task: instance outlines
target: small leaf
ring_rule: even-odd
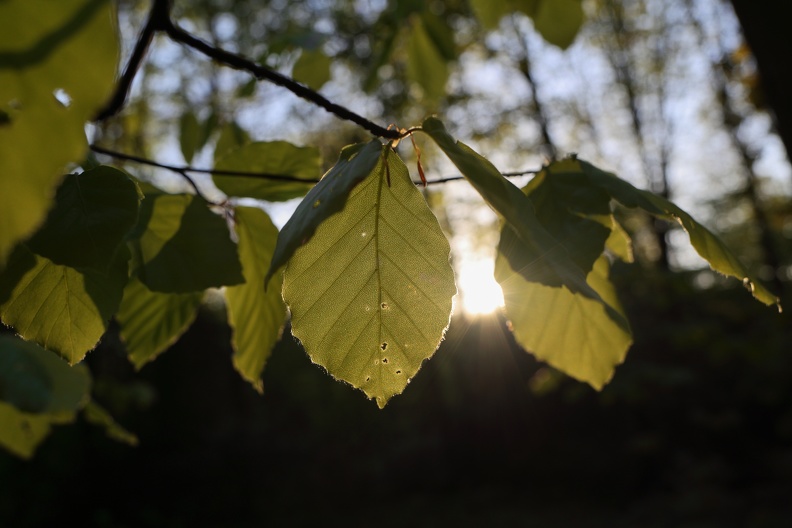
[[[599,390],[612,378],[615,367],[623,361],[632,342],[631,332],[623,315],[612,284],[608,280],[608,260],[603,256],[598,259],[587,279],[611,310],[607,310],[602,303],[562,288],[551,287],[528,281],[521,275],[513,271],[505,257],[499,253],[496,263],[495,275],[503,290],[506,311],[516,340],[524,348],[540,359],[571,376]],[[623,317],[613,318],[612,312],[620,313]]]
[[[194,292],[181,294],[152,292],[139,280],[132,278],[125,288],[121,304],[115,317],[120,326],[120,335],[126,346],[130,361],[139,369],[175,343],[194,321],[203,296],[203,292]]]
[[[255,77],[249,80],[249,81],[242,85],[240,85],[236,92],[236,96],[240,98],[247,98],[252,96],[255,94],[258,81]]]
[[[228,152],[244,145],[250,142],[250,138],[247,132],[243,129],[234,121],[225,125],[221,129],[220,134],[215,147],[214,156],[215,164],[220,159]]]
[[[535,0],[526,3],[534,4],[534,9],[521,9],[533,19],[535,29],[546,41],[559,47],[564,50],[573,43],[584,21],[585,17],[581,0]],[[525,4],[524,0],[518,4]]]
[[[767,305],[776,304],[780,310],[780,300],[768,290],[749,273],[747,269],[722,241],[701,224],[697,222],[687,213],[669,201],[650,192],[638,189],[613,174],[602,171],[589,163],[581,160],[579,165],[593,183],[609,193],[611,197],[626,207],[639,208],[656,217],[678,222],[688,234],[692,245],[699,255],[706,260],[715,271],[740,279],[745,283],[755,298]]]
[[[136,223],[139,203],[138,190],[135,183],[123,172],[107,166],[101,166],[78,174],[69,174],[63,181],[57,191],[54,208],[50,212],[45,223],[34,235],[27,244],[31,250],[56,264],[74,267],[87,267],[100,271],[106,270],[113,260],[117,248],[123,241],[124,237]]]
[[[284,141],[254,142],[229,150],[215,162],[215,169],[220,170],[253,172],[291,177],[309,180],[316,179],[321,171],[321,159],[318,149],[311,147],[298,147]],[[312,182],[305,183],[249,177],[238,177],[227,175],[214,175],[213,180],[218,188],[230,196],[254,198],[269,201],[283,201],[304,195],[316,183]]]
[[[242,377],[251,383],[257,391],[262,392],[261,374],[273,347],[280,338],[286,315],[286,308],[281,297],[281,277],[271,281],[265,291],[264,278],[275,247],[278,231],[265,212],[257,208],[237,207],[235,211],[236,229],[239,240],[239,251],[245,281],[243,285],[229,287],[225,290],[229,323],[233,330],[232,345],[234,349],[233,364]]]
[[[43,257],[34,254],[24,245],[19,245],[9,260],[7,268],[0,276],[0,316],[5,324],[14,327],[19,335],[59,354],[72,364],[81,361],[89,350],[93,349],[107,328],[109,319],[118,308],[127,278],[128,251],[122,246],[110,268],[105,272],[61,266]]]
[[[119,442],[132,446],[137,446],[139,442],[137,436],[128,431],[115,421],[109,412],[92,400],[90,400],[82,411],[87,422],[104,429],[108,437]]]
[[[296,250],[310,239],[317,228],[325,219],[342,210],[351,190],[374,170],[384,147],[378,140],[373,140],[369,143],[350,145],[343,148],[337,162],[308,193],[296,209],[279,234],[273,258],[265,278],[265,282],[288,261]]]
[[[91,384],[91,378],[87,368],[81,365],[71,367],[54,354],[32,343],[10,336],[0,336],[0,400],[13,406],[22,412],[33,414],[48,414],[68,420],[73,418],[75,412],[87,402]]]
[[[0,176],[0,269],[17,242],[31,234],[44,219],[66,164],[83,159],[87,148],[84,125],[106,101],[113,89],[118,61],[118,40],[114,19],[114,3],[103,0],[7,0],[0,2]]]
[[[225,221],[219,216],[211,212],[204,201],[192,195],[151,194],[142,202],[138,225],[131,237],[131,244],[139,267],[137,271],[139,280],[152,291],[170,293],[182,293],[203,291],[208,288],[238,284],[244,281],[235,245],[232,241]]]
[[[436,219],[410,178],[407,169],[394,152],[388,152],[385,163],[380,162],[368,178],[354,188],[340,213],[324,220],[310,241],[295,252],[285,271],[283,293],[292,315],[292,333],[301,341],[312,361],[325,367],[331,375],[361,389],[382,408],[393,395],[400,394],[423,362],[434,353],[448,324],[455,292],[454,275],[449,263],[450,248]]]
[[[454,140],[447,132],[443,124],[437,118],[429,118],[424,121],[422,128],[437,144],[493,209],[505,219],[506,223],[502,237],[512,235],[520,240],[520,244],[509,243],[515,249],[506,255],[514,269],[523,274],[528,281],[540,281],[546,285],[557,286],[564,285],[572,291],[581,293],[595,300],[600,297],[586,282],[585,273],[572,259],[564,246],[549,233],[538,220],[532,203],[528,197],[508,180],[487,160],[462,143]]]
[[[21,412],[13,406],[0,401],[0,445],[15,455],[25,459],[31,458],[39,444],[47,437],[51,429],[51,422],[48,416]]]
[[[182,115],[179,122],[180,134],[179,138],[181,151],[185,160],[189,164],[192,160],[196,151],[201,147],[200,142],[203,131],[201,125],[193,112],[187,110]]]
[[[300,56],[294,66],[293,71],[293,78],[305,84],[314,90],[318,90],[330,79],[331,73],[330,68],[332,60],[320,50],[303,49]]]
[[[409,79],[422,87],[426,98],[431,101],[436,101],[445,96],[445,88],[448,77],[448,68],[446,60],[439,49],[435,45],[427,31],[421,18],[414,15],[412,22],[407,48],[407,75]]]
[[[508,0],[469,0],[474,13],[479,20],[486,29],[493,29],[497,28],[501,18],[510,12],[513,8]]]

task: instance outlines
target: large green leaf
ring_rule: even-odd
[[[437,101],[445,95],[445,86],[448,79],[448,69],[447,62],[426,29],[422,17],[416,15],[411,18],[412,22],[407,47],[407,74],[409,79],[422,87],[426,98],[432,101]]]
[[[226,288],[225,292],[227,303],[229,325],[233,328],[232,345],[234,349],[233,363],[238,372],[260,392],[262,391],[261,373],[275,343],[279,340],[286,317],[286,308],[281,297],[281,276],[272,279],[265,291],[264,279],[275,248],[278,231],[265,212],[257,208],[237,207],[235,211],[236,229],[239,240],[239,252],[245,279],[245,284]]]
[[[547,165],[522,191],[529,197],[535,208],[537,218],[546,230],[560,243],[566,248],[571,258],[580,269],[587,273],[603,252],[606,241],[609,237],[611,222],[610,196],[601,189],[592,184],[589,180],[579,169],[579,165],[573,160],[564,160]],[[543,264],[542,254],[529,254],[524,258],[536,262],[539,267]]]
[[[523,276],[513,271],[503,254],[499,253],[496,263],[495,276],[503,290],[506,313],[511,323],[515,338],[520,345],[540,359],[571,376],[588,383],[598,391],[612,378],[615,366],[623,362],[627,351],[632,342],[631,332],[624,317],[614,318],[612,312],[622,313],[613,285],[608,280],[609,265],[606,257],[602,256],[596,262],[587,279],[610,309],[602,303],[572,292],[565,288],[556,288],[525,280]]]
[[[321,171],[321,158],[318,150],[313,147],[299,147],[283,141],[249,143],[228,151],[215,162],[215,170],[255,172],[310,180],[318,177]],[[245,177],[215,174],[213,179],[218,188],[230,196],[254,198],[269,201],[282,201],[304,195],[315,184],[250,177]]]
[[[244,281],[235,245],[232,241],[225,220],[212,212],[204,201],[192,195],[150,194],[141,205],[139,222],[131,238],[139,279],[152,291],[171,293],[182,293],[202,291],[208,288],[238,284]]]
[[[84,268],[79,269],[55,264],[48,259],[34,254],[25,245],[19,244],[9,259],[7,268],[0,276],[0,317],[4,323],[14,328],[19,335],[59,354],[72,364],[81,361],[87,352],[95,346],[107,328],[108,321],[118,308],[127,279],[127,267],[128,253],[123,246],[106,273]]]
[[[333,60],[318,49],[303,49],[300,56],[296,62],[293,69],[293,78],[305,84],[316,91],[323,86],[331,77],[331,73],[330,68]]]
[[[175,342],[184,333],[194,320],[203,297],[203,292],[173,293],[152,292],[139,280],[132,278],[125,288],[122,301],[115,317],[120,326],[120,335],[126,346],[130,361],[139,369],[147,363],[153,360]]]
[[[446,154],[490,206],[506,220],[505,233],[514,234],[523,244],[506,255],[513,269],[524,274],[527,280],[538,281],[551,286],[565,286],[574,292],[579,292],[593,299],[599,299],[599,295],[586,283],[586,274],[574,261],[565,247],[546,230],[537,217],[531,200],[509,181],[487,160],[462,143],[454,140],[448,133],[442,123],[437,118],[429,118],[424,121],[422,128]]]
[[[696,221],[687,213],[669,201],[650,192],[638,189],[613,174],[601,170],[587,162],[579,160],[581,169],[595,185],[606,191],[612,198],[626,207],[639,208],[657,217],[678,222],[688,234],[692,245],[699,255],[705,259],[715,271],[737,278],[743,281],[756,299],[768,305],[777,304],[780,310],[780,300],[759,282],[754,277],[732,252],[727,248],[723,242],[704,226]]]
[[[0,269],[16,242],[30,234],[43,219],[50,206],[55,187],[67,163],[82,158],[88,149],[83,126],[107,99],[113,87],[118,58],[118,49],[112,1],[107,0],[7,0],[0,3],[0,176]]]
[[[455,289],[453,272],[449,263],[449,245],[420,192],[411,181],[407,169],[395,153],[390,152],[368,177],[353,190],[341,212],[325,220],[310,241],[295,252],[285,270],[283,294],[292,314],[292,333],[300,340],[313,361],[325,367],[331,375],[361,389],[382,408],[392,396],[400,393],[425,360],[434,353],[448,324]]]
[[[298,247],[307,242],[321,223],[326,219],[342,209],[351,190],[373,171],[383,151],[383,145],[377,140],[373,140],[368,143],[351,145],[343,148],[337,162],[307,194],[280,232],[270,267],[265,278],[265,282],[289,260]]]
[[[88,267],[100,271],[105,271],[112,261],[117,248],[137,220],[139,197],[137,186],[125,173],[111,167],[101,166],[81,173],[68,175],[58,188],[54,207],[48,215],[45,223],[34,235],[27,244],[31,250],[57,264],[74,267]]]
[[[74,413],[87,402],[91,384],[91,379],[87,368],[82,365],[71,367],[52,353],[32,343],[7,335],[0,337],[0,400],[13,406],[23,412],[34,414],[48,414],[68,418],[73,417]]]

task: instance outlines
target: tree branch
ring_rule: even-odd
[[[198,191],[195,182],[189,177],[187,173],[209,174],[215,176],[224,176],[243,177],[259,179],[305,183],[318,183],[319,179],[303,179],[288,175],[257,172],[196,168],[186,165],[176,165],[166,164],[142,157],[115,151],[96,145],[90,145],[90,149],[94,152],[108,156],[119,160],[128,161],[171,171],[182,176]],[[428,181],[426,185],[444,183],[452,181],[463,180],[464,176],[452,176]],[[541,169],[536,170],[527,170],[515,172],[507,172],[501,173],[507,177],[514,177],[538,173]],[[422,181],[412,181],[417,185],[423,185]]]
[[[169,23],[169,8],[170,4],[168,0],[154,0],[148,19],[136,42],[133,52],[127,64],[123,74],[119,79],[112,97],[93,119],[95,121],[102,121],[116,115],[123,107],[129,94],[131,86],[156,32],[163,29]]]

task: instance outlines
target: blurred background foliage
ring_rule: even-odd
[[[163,356],[136,374],[116,333],[111,331],[87,361],[96,378],[95,399],[141,439],[137,449],[117,444],[86,424],[57,429],[28,463],[0,452],[0,521],[6,526],[205,526],[312,525],[342,518],[350,526],[447,525],[624,526],[788,526],[792,521],[792,328],[788,318],[751,301],[741,287],[704,270],[676,233],[641,216],[619,212],[634,241],[637,264],[614,266],[614,277],[634,330],[635,344],[613,380],[600,394],[555,372],[517,348],[499,315],[474,316],[457,309],[445,342],[406,390],[383,411],[312,364],[287,332],[268,363],[261,397],[233,371],[224,308],[208,299],[192,329]],[[542,39],[530,18],[511,14],[485,30],[468,1],[303,0],[299,1],[199,0],[174,3],[178,22],[208,40],[290,74],[373,120],[408,127],[435,111],[503,171],[538,168],[543,161],[572,152],[679,203],[709,225],[789,303],[792,274],[792,171],[775,127],[781,117],[768,102],[757,65],[729,3],[718,0],[594,0],[581,2],[586,21],[572,44],[564,51]],[[232,146],[247,141],[281,139],[320,147],[327,167],[343,145],[366,138],[364,133],[274,87],[216,66],[165,40],[158,39],[125,112],[93,129],[94,142],[120,151],[206,167]],[[429,187],[428,197],[453,243],[455,260],[491,258],[497,220],[460,182]],[[149,2],[119,1],[120,26],[127,54],[146,15]],[[124,169],[172,190],[182,190],[179,177],[127,164]],[[430,178],[453,175],[428,148],[422,160]],[[282,225],[289,208],[268,207]],[[218,193],[208,178],[197,180],[207,194]]]

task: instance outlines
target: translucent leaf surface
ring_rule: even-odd
[[[323,221],[343,208],[350,191],[373,171],[382,153],[384,147],[377,139],[365,144],[361,143],[344,147],[336,163],[308,193],[296,209],[279,234],[274,254],[265,281],[284,265],[291,257],[298,247],[305,243],[313,236],[314,232]]]
[[[299,147],[283,141],[249,143],[226,151],[224,155],[215,161],[215,170],[256,172],[312,180],[318,178],[321,172],[321,158],[318,150],[313,147]],[[218,188],[230,196],[254,198],[269,201],[282,201],[304,195],[315,184],[248,177],[239,177],[214,174],[213,179]]]
[[[505,219],[508,228],[503,232],[516,236],[521,242],[521,250],[512,251],[507,256],[513,269],[524,274],[527,280],[540,281],[547,285],[558,286],[562,284],[574,292],[579,292],[596,300],[600,296],[586,283],[584,271],[575,263],[563,245],[548,232],[539,221],[531,201],[522,191],[509,181],[487,160],[462,143],[454,140],[447,132],[442,123],[435,118],[427,118],[421,128],[432,138],[491,207]]]
[[[95,346],[106,329],[109,319],[118,308],[127,278],[127,266],[128,254],[124,251],[119,252],[109,269],[105,272],[61,266],[43,257],[33,254],[25,245],[19,245],[9,259],[7,268],[0,277],[0,316],[5,324],[11,326],[23,337],[59,354],[72,364],[79,362]]]
[[[118,49],[112,1],[104,0],[7,0],[0,3],[0,144],[0,268],[17,241],[29,235],[44,218],[66,163],[83,158],[87,148],[84,125],[105,102],[112,90],[118,57]]]
[[[124,173],[111,167],[101,166],[78,174],[69,174],[63,181],[57,191],[54,207],[49,213],[44,224],[34,235],[28,243],[28,247],[34,252],[58,264],[74,267],[87,267],[102,271],[106,270],[113,259],[117,248],[127,233],[136,224],[139,201],[138,189],[133,181]]]
[[[175,342],[184,333],[194,320],[203,297],[203,292],[193,292],[185,294],[153,292],[137,279],[133,277],[124,290],[123,299],[115,317],[120,326],[120,335],[126,346],[130,361],[139,369],[147,363],[153,360]]]
[[[215,164],[220,159],[228,152],[250,142],[250,138],[247,132],[243,129],[235,122],[231,122],[222,127],[215,147],[214,156]]]
[[[208,288],[238,284],[244,281],[235,245],[232,241],[225,220],[212,212],[204,201],[192,195],[151,194],[141,203],[140,217],[131,242],[138,268],[138,277],[150,290],[168,293],[182,293],[202,291]]]
[[[232,345],[234,349],[233,363],[236,370],[260,392],[262,391],[261,374],[273,347],[280,337],[286,317],[286,307],[281,297],[281,277],[272,278],[265,293],[264,278],[274,252],[278,231],[265,212],[257,208],[237,207],[235,211],[236,229],[239,240],[239,253],[246,283],[225,289],[229,324],[233,328]]]
[[[407,65],[407,74],[409,79],[422,87],[426,98],[433,101],[440,100],[445,94],[445,86],[448,79],[448,68],[446,60],[431,38],[424,25],[423,19],[418,16],[413,16],[407,47],[408,60]]]
[[[533,204],[539,221],[543,226],[567,251],[571,258],[580,269],[587,273],[603,252],[606,241],[610,234],[611,221],[610,196],[605,192],[591,183],[585,175],[580,172],[578,164],[572,160],[565,160],[550,164],[537,174],[523,190]],[[540,253],[531,254],[530,250],[535,248],[524,248],[528,253],[524,258],[536,262],[537,267],[545,264]],[[538,274],[549,275],[550,271]]]
[[[331,73],[330,68],[332,60],[320,50],[303,49],[300,56],[296,62],[293,69],[293,78],[305,84],[316,91],[323,86],[330,78]]]
[[[511,324],[515,338],[520,345],[540,359],[567,374],[599,390],[612,378],[615,366],[623,362],[627,351],[632,342],[631,332],[624,317],[614,318],[602,303],[572,292],[565,288],[556,288],[525,280],[523,276],[513,271],[503,254],[499,254],[496,261],[495,276],[503,290],[506,312]],[[587,279],[611,310],[621,313],[621,308],[612,285],[608,279],[608,260],[603,256],[595,264]]]
[[[0,337],[0,400],[13,406],[22,412],[34,414],[50,414],[67,418],[73,417],[76,410],[86,403],[91,385],[91,379],[87,369],[81,365],[71,367],[56,355],[32,343],[8,335]]]
[[[725,245],[721,240],[701,224],[697,222],[687,213],[669,201],[650,192],[638,189],[627,182],[610,173],[605,172],[586,162],[581,160],[580,167],[593,183],[609,193],[611,197],[626,207],[639,208],[657,217],[678,222],[688,234],[692,245],[699,255],[707,261],[714,270],[741,280],[747,285],[755,298],[767,305],[780,305],[779,299],[754,278],[740,261]]]
[[[455,289],[453,272],[449,264],[449,245],[420,192],[411,181],[407,169],[392,151],[387,157],[387,166],[381,162],[367,179],[354,188],[341,212],[325,220],[310,241],[295,252],[285,271],[283,294],[292,314],[292,332],[300,340],[313,361],[325,367],[331,375],[361,389],[381,407],[394,395],[399,394],[424,361],[434,353],[448,324]]]

